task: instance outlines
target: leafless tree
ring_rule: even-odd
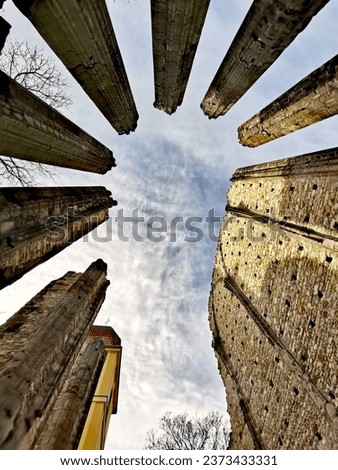
[[[44,55],[43,51],[36,46],[32,46],[26,42],[22,42],[8,39],[0,56],[0,69],[8,75],[54,108],[69,108],[72,102],[72,98],[68,93],[68,87],[67,82],[58,68],[53,58]],[[20,185],[24,186],[31,185],[39,174],[43,174],[52,177],[54,173],[53,167],[33,162],[21,161],[10,157],[0,156],[0,179],[11,185]]]
[[[147,434],[144,449],[153,450],[203,450],[207,449],[214,450],[227,448],[229,442],[230,434],[227,422],[219,412],[211,411],[204,417],[189,417],[187,413],[173,415],[171,412],[166,412],[159,421],[159,430],[150,429]]]

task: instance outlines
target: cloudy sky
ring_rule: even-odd
[[[257,163],[319,150],[336,146],[337,118],[332,118],[255,149],[244,148],[237,141],[237,127],[286,90],[337,53],[337,32],[338,5],[333,0],[320,12],[265,74],[226,115],[215,120],[208,120],[200,109],[200,103],[250,5],[250,0],[211,0],[210,6],[182,106],[171,117],[152,107],[154,99],[150,15],[150,2],[146,0],[108,0],[108,6],[140,117],[136,131],[128,136],[118,136],[61,64],[60,68],[68,79],[75,102],[66,116],[114,151],[118,166],[103,176],[57,168],[54,181],[41,178],[38,185],[105,185],[118,201],[118,206],[111,209],[109,221],[98,229],[96,233],[76,242],[61,253],[29,273],[12,286],[0,292],[0,318],[1,324],[49,282],[69,270],[84,271],[92,261],[100,257],[109,264],[108,274],[111,284],[96,323],[111,325],[122,338],[123,354],[118,414],[112,417],[106,449],[142,449],[147,430],[155,426],[164,411],[200,413],[216,410],[226,413],[225,395],[211,346],[207,307],[216,242],[207,236],[205,219],[212,208],[216,216],[223,217],[229,179],[236,168]],[[197,235],[178,223],[176,235],[168,230],[161,242],[155,243],[147,238],[146,224],[151,217],[162,217],[169,227],[174,217],[201,217],[205,223],[194,224],[205,231],[202,241],[191,242]],[[12,24],[11,37],[40,45],[50,56],[55,57],[28,21],[7,0],[1,13]],[[129,242],[119,239],[116,219],[119,209],[128,217],[136,210],[145,221],[138,226],[143,242],[132,240],[130,227],[126,223],[124,230]]]

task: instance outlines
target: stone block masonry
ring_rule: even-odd
[[[106,4],[105,0],[98,0],[94,2],[90,0],[27,0],[14,0],[14,3],[22,13],[26,16],[57,55],[112,126],[120,134],[128,134],[136,128],[138,116],[127,75]]]
[[[154,107],[164,111],[169,114],[173,114],[182,103],[193,62],[209,5],[210,0],[187,0],[183,2],[179,0],[151,0],[152,37],[155,93]]]
[[[222,223],[216,255],[209,305],[209,320],[214,339],[213,343],[221,375],[225,385],[232,426],[230,449],[338,449],[338,388],[336,287],[338,283],[338,215],[337,210],[338,148],[319,152],[239,169],[234,174],[228,196],[227,213]]]
[[[335,115],[338,113],[338,54],[330,60],[310,74],[254,116],[239,127],[238,132],[240,143],[246,146],[255,147],[303,128],[317,122]]]
[[[97,260],[83,273],[68,272],[64,277],[52,282],[0,327],[0,449],[32,449],[39,438],[50,413],[76,359],[103,302],[109,282],[106,277],[107,265],[101,260]]]
[[[116,164],[112,152],[106,147],[69,120],[5,74],[0,71],[0,154],[21,159],[34,161],[40,163],[102,174],[106,173]]]
[[[300,32],[304,30],[313,17],[327,4],[329,0],[319,0],[311,3],[306,0],[254,0],[245,18],[219,68],[201,104],[202,111],[210,118],[216,118],[227,113],[230,109],[271,65],[290,44]]]
[[[0,257],[1,261],[0,276],[0,289],[11,284],[33,268],[47,260],[107,220],[109,208],[117,203],[111,197],[111,193],[103,187],[43,187],[41,188],[0,188]]]

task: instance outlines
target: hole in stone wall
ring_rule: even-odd
[[[272,380],[270,378],[269,384],[272,389],[274,386],[274,384]]]
[[[288,427],[289,423],[290,422],[286,419],[284,422],[285,427]]]
[[[6,333],[13,333],[21,328],[24,324],[23,322],[15,322],[15,323],[10,325],[5,329],[3,330],[5,334]]]
[[[294,274],[292,274],[291,279],[292,281],[296,281],[297,280],[297,276],[294,272]]]
[[[308,325],[310,328],[314,328],[315,326],[315,322],[312,320],[310,320]]]
[[[334,229],[338,230],[338,222],[335,222],[333,226]]]
[[[305,224],[307,222],[309,222],[309,216],[305,216],[304,219]]]
[[[284,243],[280,240],[279,239],[279,244],[282,245]]]
[[[292,192],[295,190],[295,187],[291,186],[289,190]]]
[[[288,307],[290,307],[290,301],[287,299],[285,299],[285,305]]]
[[[268,406],[266,405],[264,408],[264,409],[267,413],[269,410]]]
[[[318,432],[317,431],[315,435],[319,441],[322,440],[322,437],[320,433]]]
[[[294,387],[293,390],[294,393],[297,397],[299,395],[299,391],[297,387]]]
[[[275,191],[274,190],[274,188],[271,188],[271,192]]]
[[[302,361],[306,361],[307,357],[306,354],[303,353],[303,355],[302,353],[300,357]]]
[[[279,436],[278,438],[278,442],[281,447],[283,444],[282,438]]]
[[[331,390],[328,394],[331,399],[335,399],[335,395]]]
[[[322,298],[324,294],[323,294],[319,289],[317,294],[320,299]]]
[[[279,364],[280,360],[276,355],[275,360],[277,364],[278,362]]]
[[[304,249],[304,247],[300,245],[298,248],[299,251],[303,251]]]
[[[317,184],[313,184],[312,190],[313,188],[313,190],[317,190],[318,187]]]
[[[326,258],[326,262],[331,263],[333,259],[332,257],[328,256]]]
[[[282,337],[284,333],[284,330],[280,328],[279,333]]]

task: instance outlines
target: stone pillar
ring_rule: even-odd
[[[109,283],[106,278],[107,265],[101,260],[96,260],[83,274],[71,272],[51,283],[6,322],[0,329],[0,449],[32,449],[41,432],[58,395],[59,394],[105,298],[105,293]]]
[[[4,18],[0,17],[0,55],[5,43],[6,39],[9,33],[11,26]],[[0,3],[0,7],[1,9],[1,5]]]
[[[120,51],[117,42],[105,0],[98,0],[94,2],[90,0],[35,0],[14,0],[14,3],[23,14],[29,19],[45,40],[63,62],[70,72],[102,113],[119,134],[128,134],[136,128],[138,116]]]
[[[115,165],[115,161],[110,150],[51,107],[45,103],[5,74],[0,71],[0,155],[5,155],[11,157],[80,170],[103,174],[110,170]]]
[[[240,144],[251,147],[255,147],[315,123],[332,116],[338,113],[338,54],[322,66],[310,74],[254,116],[239,127],[238,131]]]
[[[295,38],[308,24],[311,20],[325,5],[330,0],[319,0],[311,3],[305,0],[254,0],[246,16],[212,82],[201,104],[202,111],[210,118],[215,118],[226,113],[273,63]]]
[[[0,188],[0,231],[1,235],[0,246],[1,263],[0,272],[0,289],[11,284],[33,268],[47,260],[104,222],[108,219],[108,209],[115,203],[111,197],[111,193],[102,187],[61,187],[23,188]]]
[[[179,0],[151,0],[152,37],[154,70],[155,92],[155,98],[154,107],[171,114],[175,112],[178,106],[182,103],[202,29],[209,5],[210,0],[187,0],[183,2]]]
[[[239,169],[234,174],[228,196],[227,212],[220,231],[209,303],[209,320],[214,339],[213,343],[221,375],[225,385],[232,426],[231,449],[336,449],[338,445],[338,429],[337,406],[338,387],[336,374],[338,353],[336,337],[338,326],[336,311],[336,288],[338,281],[337,197],[338,147],[324,151]]]
[[[77,449],[87,415],[90,407],[97,383],[105,358],[105,352],[104,343],[98,339],[87,338],[78,356],[75,361],[51,411],[38,439],[34,447],[35,450],[59,450],[63,449],[73,450]]]

